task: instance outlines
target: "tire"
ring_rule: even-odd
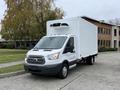
[[[62,67],[58,75],[60,79],[65,79],[68,75],[68,69],[69,69],[67,64],[63,63]]]
[[[95,57],[93,56],[89,57],[88,57],[86,61],[87,64],[89,65],[93,65],[95,62]]]

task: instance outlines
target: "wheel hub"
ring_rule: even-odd
[[[62,72],[64,77],[66,77],[67,73],[67,67],[63,67],[63,68]]]

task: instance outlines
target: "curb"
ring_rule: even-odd
[[[23,70],[20,71],[14,72],[4,74],[0,74],[0,79],[3,78],[15,76],[27,73]]]

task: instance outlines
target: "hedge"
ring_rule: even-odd
[[[99,48],[98,51],[101,52],[113,51],[117,51],[119,49],[115,48]]]

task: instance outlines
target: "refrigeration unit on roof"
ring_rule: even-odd
[[[69,25],[66,23],[54,23],[49,26],[55,29],[68,28],[69,28]]]

